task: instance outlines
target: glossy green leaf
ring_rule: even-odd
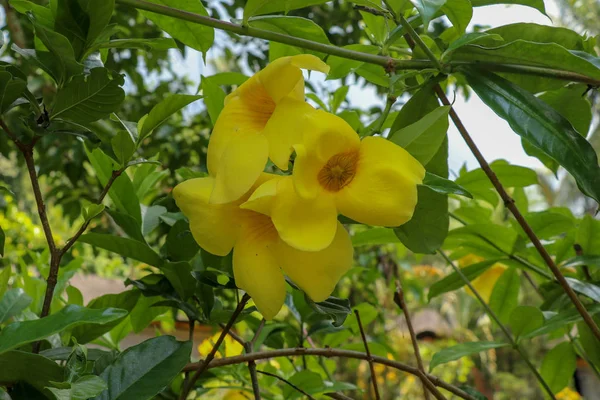
[[[246,21],[252,16],[268,14],[282,11],[286,13],[292,10],[325,3],[329,0],[248,0],[244,8],[244,20]]]
[[[35,30],[36,35],[50,52],[38,52],[37,57],[41,63],[48,66],[47,68],[57,83],[61,86],[65,84],[72,76],[79,74],[83,72],[83,65],[77,62],[72,45],[66,37],[52,30],[46,28],[40,24],[34,22]],[[44,59],[40,59],[40,53],[45,53]]]
[[[592,283],[588,282],[584,282],[570,277],[565,278],[573,290],[588,297],[593,300],[597,303],[600,303],[600,287]]]
[[[418,11],[423,23],[425,31],[428,29],[429,22],[433,19],[438,11],[446,4],[446,0],[411,0],[411,2],[415,7]]]
[[[108,383],[108,389],[93,399],[100,400],[151,399],[172,381],[189,361],[193,342],[178,342],[173,336],[161,336],[150,339],[123,352],[104,371],[100,376]]]
[[[139,138],[140,142],[142,140],[152,133],[152,131],[161,125],[170,117],[175,113],[193,102],[201,98],[203,96],[179,94],[173,94],[163,99],[159,104],[155,105],[145,119],[138,124]]]
[[[537,9],[543,14],[546,15],[545,7],[543,0],[471,0],[473,7],[478,7],[497,4],[514,4],[521,5]]]
[[[11,318],[18,315],[31,304],[32,298],[26,294],[24,290],[20,288],[14,288],[5,292],[0,299],[0,324],[5,322]]]
[[[124,310],[128,313],[135,307],[136,303],[140,296],[139,290],[129,290],[116,294],[107,294],[94,299],[87,305],[87,309],[97,309],[116,308]],[[77,339],[77,343],[86,344],[101,336],[119,324],[128,315],[126,314],[120,318],[102,325],[92,324],[82,324],[72,329],[72,336]]]
[[[9,0],[10,6],[18,12],[24,14],[31,12],[34,16],[36,21],[41,25],[49,29],[53,29],[55,21],[52,12],[49,8],[35,3],[31,1],[25,0]]]
[[[574,176],[582,192],[600,202],[600,169],[595,151],[592,147],[572,126],[566,119],[542,101],[523,89],[496,75],[486,72],[469,69],[465,72],[469,83],[481,99],[501,117],[506,120],[514,131],[533,145],[554,159],[569,172]]]
[[[544,323],[544,317],[539,308],[531,306],[518,306],[510,313],[509,324],[512,330],[513,335],[518,339],[523,336],[540,328]]]
[[[143,243],[146,243],[144,238],[141,232],[141,224],[134,218],[127,214],[108,208],[106,210],[113,220],[125,233],[129,238],[136,240]]]
[[[433,355],[430,364],[430,371],[434,369],[437,366],[448,362],[457,360],[463,357],[468,356],[492,349],[496,349],[509,346],[509,344],[507,343],[496,341],[480,341],[478,342],[471,342],[463,343],[443,349]]]
[[[596,266],[596,267],[600,266],[600,256],[587,256],[583,255],[581,256],[576,256],[571,258],[567,260],[562,264],[560,265],[561,269],[568,268],[574,268],[584,266]]]
[[[188,299],[194,294],[196,287],[196,281],[193,279],[191,274],[192,268],[188,262],[181,261],[179,262],[172,262],[164,263],[160,268],[167,278],[182,300],[186,301]]]
[[[434,156],[445,139],[449,124],[448,120],[449,106],[443,106],[435,109],[416,122],[399,130],[391,133],[390,140],[404,148],[423,165],[426,165]]]
[[[189,261],[197,254],[200,248],[194,239],[189,227],[188,221],[183,220],[178,220],[171,228],[167,236],[165,246],[169,259],[173,261]]]
[[[64,372],[62,368],[56,362],[41,355],[35,354],[28,352],[13,350],[0,355],[0,365],[4,366],[0,371],[0,381],[4,384],[22,382],[26,382],[41,392],[52,381],[62,381]]]
[[[124,78],[120,75],[113,75],[111,79],[108,69],[102,68],[93,68],[89,76],[81,75],[74,77],[72,81],[63,88],[58,91],[51,114],[51,119],[61,118],[84,124],[108,117],[109,114],[116,111],[124,100],[125,94],[121,87],[124,83]]]
[[[224,106],[224,103],[226,95],[222,88],[211,79],[211,77],[201,77],[201,81],[200,86],[202,90],[202,94],[204,98],[204,102],[206,106],[211,120],[214,127],[216,123],[219,115]]]
[[[0,114],[6,111],[13,102],[22,96],[27,87],[27,85],[25,81],[21,79],[15,79],[11,73],[4,71],[0,71]]]
[[[130,179],[127,174],[123,173],[115,179],[108,193],[109,196],[118,210],[130,216],[140,223],[142,222],[140,203],[136,195]],[[85,145],[86,153],[102,186],[106,185],[111,177],[115,169],[113,165],[113,160],[98,148],[91,150]]]
[[[142,10],[138,10],[141,13],[174,38],[180,41],[190,47],[201,52],[206,53],[212,46],[214,39],[214,28],[201,25],[167,16],[168,15],[154,13]],[[200,15],[209,16],[201,1],[175,0],[146,0],[152,3],[170,7]]]
[[[474,198],[466,189],[452,181],[441,177],[429,172],[426,172],[425,177],[423,181],[423,185],[439,193],[446,194],[453,194],[463,196],[469,198]]]
[[[466,285],[461,276],[457,272],[452,272],[451,274],[436,282],[429,288],[428,297],[429,302],[435,297],[448,292],[456,290]],[[470,282],[488,270],[491,266],[503,259],[495,259],[493,260],[488,260],[470,265],[461,269],[461,271]]]
[[[441,7],[441,11],[446,15],[458,33],[461,34],[465,32],[470,22],[473,15],[473,8],[470,0],[446,0],[445,4]]]
[[[86,400],[95,397],[107,388],[106,382],[101,378],[97,376],[93,375],[86,375],[81,377],[71,385],[71,400]]]
[[[127,132],[123,130],[124,131],[118,131],[111,141],[113,151],[119,162],[121,166],[126,165],[131,158],[136,148],[135,144],[132,140],[131,136]]]
[[[392,243],[400,243],[398,238],[395,234],[393,229],[380,227],[373,228],[355,233],[352,237],[352,243],[355,247],[359,246],[372,245],[382,245]]]
[[[540,373],[544,380],[549,386],[553,393],[558,393],[570,383],[576,368],[576,356],[573,350],[570,342],[564,342],[559,344],[545,354],[540,370]]]
[[[511,314],[518,305],[518,299],[520,287],[520,277],[516,268],[509,268],[508,270],[504,271],[494,286],[489,301],[489,306],[496,314],[503,324],[508,323]]]
[[[79,5],[81,6],[83,10],[89,17],[89,27],[87,31],[87,44],[88,46],[94,43],[109,23],[112,17],[115,5],[115,0],[105,0],[101,1],[93,0],[78,0]]]
[[[121,255],[153,266],[159,267],[162,265],[163,261],[159,255],[146,244],[136,240],[107,234],[92,233],[88,233],[81,236],[79,242],[91,244],[92,245]]]
[[[84,323],[105,324],[120,318],[126,314],[126,311],[114,308],[101,309],[95,310],[73,305],[68,305],[58,312],[50,315],[42,319],[19,322],[13,322],[0,332],[0,354],[23,345],[46,338],[54,334]]]

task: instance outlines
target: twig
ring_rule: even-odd
[[[260,393],[260,389],[257,376],[257,370],[255,360],[248,361],[248,366],[254,395],[256,400],[260,400],[261,396]],[[251,341],[244,343],[244,347],[247,354],[252,353],[254,350],[255,343],[263,328],[266,322],[267,321],[263,318],[260,323]]]
[[[237,334],[232,330],[229,330],[227,334],[237,342],[243,346],[247,343]],[[225,329],[226,324],[220,323],[219,326],[223,329]]]
[[[196,365],[195,373],[188,382],[184,385],[180,396],[180,400],[185,400],[187,397],[191,389],[204,371],[206,370],[213,359],[224,339],[249,300],[250,300],[250,296],[248,294],[244,294],[222,332],[207,357]]]
[[[216,368],[231,365],[246,363],[251,360],[255,361],[280,357],[301,356],[311,356],[334,357],[355,359],[368,361],[369,357],[364,353],[356,351],[330,348],[304,348],[298,347],[294,348],[272,350],[268,350],[230,357],[215,359],[209,363],[207,369]],[[420,378],[423,374],[419,369],[397,361],[374,355],[370,356],[374,363],[387,366],[416,376]],[[459,397],[466,400],[476,400],[474,397],[456,386],[446,383],[434,375],[426,374],[427,378],[436,386],[445,389]],[[184,367],[183,371],[196,370],[198,367],[198,363],[192,363]]]
[[[454,270],[468,287],[476,297],[485,310],[488,315],[499,327],[513,348],[518,352],[538,381],[550,397],[551,399],[555,399],[554,393],[537,370],[519,344],[514,339],[512,335],[485,301],[464,274],[444,252],[438,250],[438,252]]]
[[[276,374],[264,371],[257,371],[260,373],[269,376],[273,377],[283,382],[305,396],[310,400],[316,400],[312,396],[299,387],[294,384],[288,380]]]
[[[354,311],[357,321],[358,326],[361,334],[362,341],[363,341],[368,360],[370,371],[372,384],[376,400],[380,400],[380,396],[375,372],[374,365],[368,345],[367,339],[361,321],[359,312],[356,308]]]
[[[581,267],[587,280],[592,282],[592,278],[589,269],[587,265],[582,265]],[[573,246],[573,247],[577,256],[583,256],[583,250],[580,244],[576,243]]]
[[[426,377],[426,371],[422,359],[416,335],[412,323],[410,313],[406,305],[403,291],[400,280],[396,280],[397,291],[394,294],[394,301],[404,314],[413,347],[419,370],[423,372],[422,381],[425,399],[429,400],[429,391],[439,400],[445,400],[445,398]]]
[[[253,337],[249,343],[252,352],[253,351],[254,351],[255,344],[266,323],[266,320],[263,318],[260,323]]]

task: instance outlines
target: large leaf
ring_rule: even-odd
[[[87,243],[95,246],[147,264],[158,267],[162,266],[163,261],[159,255],[146,244],[136,240],[107,234],[91,233],[83,234],[79,240],[81,243]]]
[[[0,332],[0,354],[23,345],[46,338],[56,333],[61,332],[71,327],[85,323],[104,324],[113,321],[125,315],[127,311],[113,308],[94,310],[79,306],[73,305],[68,305],[57,313],[48,316],[42,319],[12,323]]]
[[[463,357],[489,350],[509,346],[508,343],[496,341],[481,341],[479,342],[471,342],[463,343],[450,347],[444,349],[434,354],[430,363],[430,371],[437,366],[448,362],[457,360]]]
[[[597,303],[600,303],[600,287],[592,283],[587,282],[583,282],[571,277],[567,277],[565,278],[573,290],[588,297],[593,300]]]
[[[565,118],[541,100],[524,90],[504,79],[491,73],[474,69],[464,69],[468,82],[481,99],[501,117],[507,121],[515,132],[556,161],[575,177],[581,191],[588,196],[600,203],[600,168],[595,150],[573,127]]]
[[[520,277],[516,269],[517,268],[511,268],[502,273],[502,274],[495,284],[490,296],[489,305],[503,324],[508,322],[512,312],[518,305],[518,300],[520,285]]]
[[[464,188],[452,181],[441,177],[427,171],[425,177],[423,181],[423,185],[439,193],[446,194],[453,194],[463,196],[469,198],[473,198],[473,196]]]
[[[538,10],[545,15],[546,14],[544,2],[543,0],[471,0],[471,1],[473,7],[478,7],[497,4],[513,4],[526,6],[534,8]]]
[[[588,325],[584,322],[577,323],[577,330],[579,334],[579,340],[581,344],[584,349],[586,355],[589,359],[595,366],[600,365],[600,341],[594,334]],[[596,318],[595,319],[596,324],[600,323],[600,319]]]
[[[446,0],[446,3],[441,7],[441,11],[446,15],[458,33],[461,34],[465,32],[471,20],[473,13],[473,7],[470,0]]]
[[[69,79],[72,76],[79,74],[83,72],[83,65],[77,62],[73,48],[66,37],[37,23],[34,22],[35,30],[36,35],[50,52],[38,52],[46,55],[38,61],[48,66],[48,70],[55,80],[60,86],[64,85]],[[40,54],[36,57],[40,59]]]
[[[108,383],[108,389],[93,399],[98,400],[136,399],[143,400],[152,398],[165,387],[169,384],[172,379],[177,376],[189,360],[193,342],[178,342],[173,336],[161,336],[146,341],[128,349],[119,355],[104,371],[100,376]]]
[[[559,392],[568,385],[572,378],[576,368],[576,356],[573,350],[570,342],[563,342],[556,346],[545,355],[541,366],[540,373],[544,380],[549,386],[553,393],[557,393]]]
[[[540,328],[544,323],[544,317],[539,308],[531,306],[519,306],[514,309],[511,314],[509,319],[509,323],[513,333],[517,340],[522,336],[534,331],[535,330]]]
[[[292,10],[325,3],[330,0],[247,0],[244,10],[244,20],[247,21],[251,16],[269,14],[282,11],[286,13]]]
[[[224,106],[226,94],[222,88],[210,77],[201,77],[200,87],[201,87],[206,107],[213,126],[216,124],[218,117]]]
[[[186,45],[201,52],[206,53],[212,45],[214,40],[214,30],[213,28],[178,19],[164,15],[142,10],[138,10],[141,13],[174,38],[180,41]],[[177,0],[147,0],[148,2],[174,8],[192,13],[209,16],[201,1]]]
[[[424,28],[426,31],[428,28],[429,22],[433,19],[438,11],[443,7],[447,0],[411,0],[411,1],[419,13],[423,22]]]
[[[103,68],[93,68],[89,76],[83,75],[78,75],[66,86],[58,91],[51,115],[51,119],[61,118],[71,120],[83,124],[96,121],[100,119],[108,117],[109,114],[116,111],[124,100],[125,94],[121,87],[124,83],[124,78],[120,75],[113,75],[111,80],[108,69]]]
[[[449,106],[443,106],[435,109],[416,122],[399,130],[391,133],[390,140],[404,148],[414,157],[420,162],[425,165],[432,159],[445,139],[449,124],[448,120]]]
[[[573,308],[553,316],[545,321],[543,326],[524,335],[523,338],[530,338],[555,331],[568,325],[582,321],[581,314],[575,309]],[[600,313],[600,303],[587,308],[590,315],[594,315]]]
[[[89,27],[87,31],[87,44],[88,46],[94,43],[111,20],[115,4],[115,0],[105,0],[101,1],[93,0],[77,0],[84,12],[89,16]]]
[[[458,273],[454,272],[431,285],[429,289],[428,298],[429,300],[444,293],[456,290],[466,285],[466,284],[462,278]],[[494,264],[503,260],[499,259],[487,260],[462,268],[461,271],[470,282],[486,271]]]
[[[153,130],[157,128],[175,113],[191,103],[201,98],[203,96],[179,94],[173,94],[161,100],[161,102],[154,106],[146,118],[140,121],[141,126],[138,126],[140,141],[152,133]]]
[[[18,12],[24,14],[30,12],[34,15],[36,22],[45,27],[50,29],[54,29],[54,17],[51,10],[47,7],[40,5],[28,0],[9,0],[10,6]]]
[[[4,71],[0,71],[0,115],[7,110],[11,104],[21,96],[27,87],[27,85],[25,81],[21,79],[16,79],[8,72]]]
[[[56,362],[41,355],[20,351],[13,350],[0,355],[0,365],[4,367],[0,369],[0,381],[4,384],[22,382],[26,382],[41,392],[51,381],[62,381],[64,376],[63,368],[59,366]]]
[[[26,308],[31,304],[32,298],[27,295],[23,289],[19,288],[14,288],[5,292],[0,301],[0,324],[17,315],[18,315]]]

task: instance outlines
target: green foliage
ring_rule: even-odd
[[[540,372],[554,393],[557,393],[567,386],[576,368],[576,357],[570,343],[564,342],[556,346],[546,354],[542,362]]]
[[[483,341],[481,342],[469,342],[460,344],[455,346],[449,347],[433,355],[430,365],[431,370],[437,366],[466,356],[479,353],[486,350],[495,349],[508,346],[508,344],[503,342],[491,342]]]

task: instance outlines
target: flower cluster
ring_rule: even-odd
[[[423,167],[405,150],[381,137],[367,137],[363,139],[340,117],[315,109],[304,101],[303,69],[327,73],[329,67],[312,54],[279,58],[228,95],[210,138],[207,159],[209,177],[188,180],[175,187],[173,195],[182,212],[189,218],[192,234],[202,248],[215,255],[226,256],[233,248],[233,271],[237,286],[251,295],[258,309],[266,319],[272,319],[283,305],[286,294],[284,273],[309,296],[315,301],[323,301],[330,295],[338,281],[352,265],[353,248],[348,234],[336,217],[341,214],[360,223],[393,227],[407,222],[412,216],[417,200],[417,185],[421,183],[425,172]],[[273,174],[263,172],[269,159],[283,173]],[[294,153],[293,172],[289,173],[291,157]]]

